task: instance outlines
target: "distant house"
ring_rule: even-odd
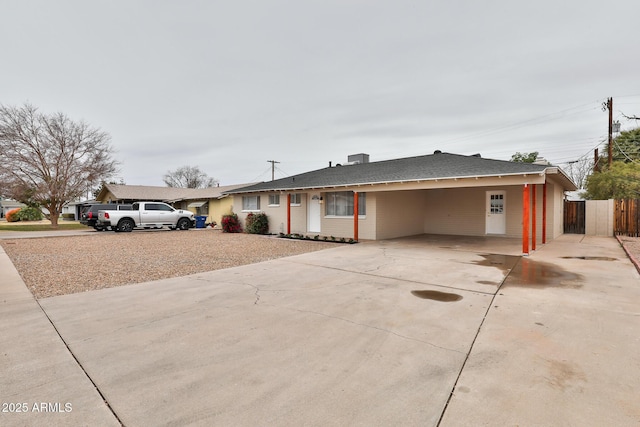
[[[17,201],[10,199],[4,198],[0,198],[0,218],[5,218],[8,211],[13,210],[13,209],[26,207],[26,205]]]
[[[349,164],[331,166],[289,177],[226,191],[230,195],[234,196],[233,210],[244,218],[248,213],[263,211],[268,215],[271,232],[279,232],[378,240],[426,233],[460,235],[522,237],[523,251],[528,252],[529,240],[534,236],[533,244],[557,237],[563,233],[563,196],[565,191],[575,190],[576,186],[560,168],[545,164],[520,163],[453,154],[436,151],[435,154],[375,162],[370,162],[367,154],[349,156]]]
[[[227,196],[226,192],[241,187],[245,187],[249,184],[230,185],[198,189],[152,186],[113,184],[104,184],[96,198],[99,203],[132,203],[138,201],[158,201],[167,203],[179,209],[187,209],[198,215],[207,216],[207,222],[215,222],[220,224],[222,215],[230,213],[232,208],[232,198]]]

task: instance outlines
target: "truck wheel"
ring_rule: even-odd
[[[190,225],[190,224],[189,220],[185,218],[181,218],[178,222],[177,225],[177,229],[182,230],[188,230]]]
[[[131,232],[135,226],[135,225],[134,221],[128,218],[123,218],[125,219],[120,220],[117,227],[118,231],[125,232]]]

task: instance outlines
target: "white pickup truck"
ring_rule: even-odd
[[[135,228],[160,228],[167,226],[171,229],[186,230],[195,226],[195,221],[194,214],[187,210],[177,210],[167,204],[159,202],[137,202],[132,204],[132,210],[100,210],[98,213],[98,222],[103,228],[111,227],[112,231],[130,232]]]

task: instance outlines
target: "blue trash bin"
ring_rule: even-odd
[[[205,228],[205,225],[207,216],[195,216],[196,224],[196,228]]]

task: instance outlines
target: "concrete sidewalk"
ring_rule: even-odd
[[[120,425],[90,380],[69,350],[37,302],[26,287],[4,250],[0,246],[0,373],[0,426],[76,426],[85,425],[116,426]]]
[[[517,257],[518,243],[503,239],[422,236],[415,238],[352,245],[256,264],[190,276],[40,300],[46,316],[26,289],[4,253],[0,253],[0,287],[3,373],[0,383],[1,402],[71,402],[72,412],[0,414],[0,425],[119,425],[245,425],[637,425],[640,421],[637,404],[639,373],[640,279],[615,239],[562,236],[526,258]],[[65,340],[58,337],[47,316]]]
[[[21,231],[0,231],[0,239],[20,239],[31,238],[54,237],[72,236],[83,235],[89,235],[97,232],[93,229],[88,227],[86,230],[82,229],[78,230],[62,230],[40,231],[31,231],[27,232]]]

